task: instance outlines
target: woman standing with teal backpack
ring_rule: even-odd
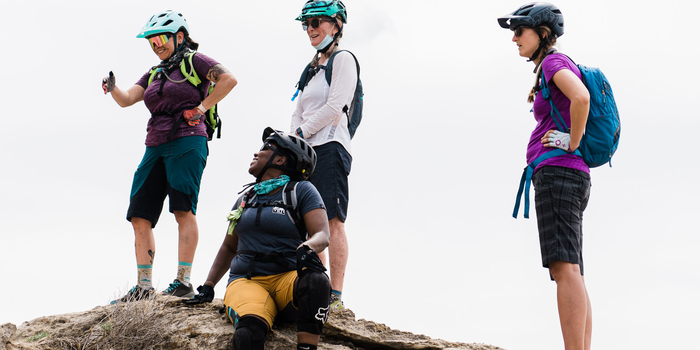
[[[561,11],[554,5],[547,3],[530,3],[511,13],[498,19],[500,26],[513,31],[512,41],[517,45],[520,56],[525,57],[535,64],[538,79],[527,100],[534,103],[533,111],[537,125],[533,131],[527,149],[527,163],[531,163],[544,154],[558,148],[569,153],[544,160],[536,166],[532,180],[535,187],[535,202],[543,267],[549,268],[550,276],[557,284],[557,300],[561,327],[566,349],[591,349],[592,314],[590,301],[584,280],[583,257],[583,213],[588,203],[590,191],[590,170],[580,155],[572,154],[579,147],[588,116],[590,95],[582,81],[580,69],[566,56],[553,49],[557,39],[564,34],[564,20]],[[554,121],[550,115],[551,107],[540,88],[544,83],[548,84],[552,100],[565,122],[569,132],[558,131]],[[539,81],[541,75],[546,81]]]

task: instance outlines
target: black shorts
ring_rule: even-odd
[[[337,216],[344,223],[346,219],[349,199],[348,178],[351,168],[352,159],[350,155],[340,143],[336,142],[330,142],[322,145],[313,147],[317,155],[317,163],[314,171],[309,180],[317,189],[321,196],[325,205],[329,221]]]
[[[550,263],[557,261],[564,261],[579,265],[581,274],[584,275],[583,253],[583,213],[588,203],[590,192],[590,176],[585,172],[571,168],[555,166],[544,166],[535,172],[532,178],[535,189],[535,203],[543,267],[548,268]]]

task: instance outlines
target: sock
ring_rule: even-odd
[[[188,286],[190,285],[190,275],[191,273],[192,263],[183,262],[179,262],[178,264],[178,268],[177,279],[184,284]]]
[[[332,295],[331,293],[332,300],[342,300],[342,292],[336,290],[332,290]]]
[[[152,265],[137,265],[137,272],[138,286],[144,289],[148,289],[152,288]]]

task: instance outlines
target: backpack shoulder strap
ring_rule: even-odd
[[[297,96],[298,96],[299,92],[303,90],[308,82],[308,72],[310,67],[310,63],[308,64],[307,64],[302,73],[298,82],[296,86],[297,89],[291,100],[294,101]]]
[[[332,78],[332,69],[333,63],[335,56],[341,52],[346,52],[350,53],[353,57],[355,61],[357,70],[358,80],[359,82],[360,70],[360,66],[358,61],[356,57],[351,51],[345,50],[340,50],[336,52],[329,58],[329,59],[326,65],[325,74],[326,80],[329,85],[330,86]]]
[[[300,214],[298,210],[298,205],[296,189],[297,189],[298,181],[291,180],[284,186],[283,191],[283,203],[286,207],[286,211],[288,216],[292,222],[296,227],[302,241],[306,241],[307,232],[303,218]]]

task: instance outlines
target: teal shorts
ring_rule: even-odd
[[[127,220],[131,221],[132,217],[142,218],[150,221],[153,228],[157,224],[166,196],[169,196],[169,212],[180,211],[196,213],[200,185],[208,154],[208,147],[206,137],[200,136],[189,136],[176,139],[158,146],[147,147],[143,158],[134,175],[131,191],[129,208],[127,212]]]

